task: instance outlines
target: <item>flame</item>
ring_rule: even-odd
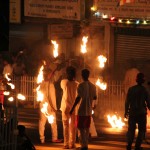
[[[94,110],[92,110],[92,116],[94,114]]]
[[[25,100],[26,98],[24,95],[20,94],[19,95],[18,93],[17,98],[21,100]]]
[[[105,56],[101,55],[99,57],[98,55],[99,66],[100,68],[104,68],[105,64],[107,60],[107,58]]]
[[[51,125],[53,123],[55,118],[54,117],[53,115],[48,114],[47,110],[48,104],[46,101],[43,105],[42,109],[41,107],[41,111],[48,119],[48,121]]]
[[[81,46],[81,51],[83,54],[87,52],[86,48],[86,44],[88,40],[88,36],[84,36],[82,39],[82,43],[83,42]]]
[[[54,45],[53,56],[56,58],[58,55],[58,45],[56,41],[51,40],[52,44]]]
[[[96,85],[100,87],[100,89],[105,90],[106,90],[107,86],[107,83],[103,82],[102,83],[102,79],[98,79],[96,82]]]
[[[11,89],[15,89],[15,85],[11,83],[7,83],[9,86],[10,84]]]
[[[5,74],[5,79],[6,77],[7,81],[11,81],[12,80],[8,77],[9,75],[10,74]]]
[[[39,90],[40,86],[38,86],[36,90],[37,92],[37,101],[43,101],[44,96],[42,92],[40,91]]]
[[[125,124],[126,123],[122,122],[122,118],[120,116],[118,119],[116,115],[110,116],[111,115],[107,115],[108,122],[111,124],[112,128],[117,128],[122,129],[122,128]]]
[[[8,100],[12,102],[13,100],[14,102],[14,98],[13,97],[9,97]]]
[[[7,96],[11,94],[10,93],[9,91],[4,91],[4,93],[3,94]]]
[[[43,76],[43,72],[44,66],[42,65],[39,71],[38,77],[37,78],[37,82],[38,84],[42,83],[44,79]],[[40,85],[38,85],[38,87],[36,89],[37,97],[37,101],[42,101],[43,99],[43,94],[40,90]]]
[[[43,79],[44,81],[43,76],[43,72],[44,66],[41,66],[40,70],[39,71],[38,78],[37,76],[37,81],[38,85],[40,83],[42,83]]]
[[[54,121],[54,116],[53,115],[49,115],[48,117],[47,115],[48,121],[51,125]]]

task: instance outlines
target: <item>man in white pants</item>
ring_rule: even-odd
[[[50,77],[48,72],[44,71],[44,80],[41,85],[40,87],[40,91],[42,92],[44,96],[42,102],[40,102],[40,112],[39,127],[39,131],[40,139],[41,143],[45,143],[45,134],[44,136],[45,127],[47,119],[46,115],[41,111],[41,110],[46,103],[48,104],[47,111],[47,112],[49,115],[53,115],[54,117],[54,121],[51,125],[52,138],[52,142],[61,142],[61,140],[58,140],[57,126],[56,119],[56,109],[57,111],[56,100],[55,89],[54,84],[50,81]]]

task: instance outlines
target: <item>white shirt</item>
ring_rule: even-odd
[[[89,81],[85,81],[81,83],[80,83],[78,87],[78,94],[77,96],[81,97],[81,100],[79,105],[78,112],[77,114],[81,116],[90,116],[92,113],[92,103],[94,99],[95,96],[96,98],[96,86]]]
[[[66,112],[68,112],[69,113],[75,101],[75,99],[77,95],[77,90],[78,82],[76,81],[70,81],[67,79],[63,79],[61,82],[61,87],[63,91],[62,99],[61,104],[60,110]]]

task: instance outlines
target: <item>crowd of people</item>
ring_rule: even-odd
[[[93,104],[93,100],[96,100],[96,86],[92,83],[89,80],[90,71],[88,69],[84,69],[81,71],[81,75],[83,82],[79,83],[76,79],[76,68],[72,66],[68,66],[67,68],[66,66],[66,73],[65,77],[60,80],[60,86],[62,90],[61,104],[60,107],[61,112],[62,116],[63,131],[63,135],[64,149],[75,148],[76,146],[76,141],[77,133],[79,137],[81,146],[81,150],[87,150],[88,148],[88,142],[90,127],[92,111]],[[53,114],[54,118],[55,121],[51,124],[52,134],[52,142],[63,142],[59,139],[58,139],[56,119],[56,113],[58,109],[56,105],[56,94],[55,89],[57,92],[57,87],[56,90],[54,84],[50,69],[46,68],[45,70],[44,68],[44,81],[42,82],[40,90],[44,93],[44,96],[43,101],[40,102],[40,110],[39,131],[40,139],[41,143],[45,143],[45,138],[44,134],[46,119],[47,119],[45,115],[41,111],[42,106],[46,101],[48,104],[48,114]],[[77,103],[79,105],[76,107]],[[79,132],[76,131],[79,129]]]
[[[93,105],[97,98],[96,91],[96,87],[90,80],[90,69],[83,68],[83,63],[79,62],[81,66],[76,66],[73,62],[74,59],[65,60],[65,55],[62,53],[58,58],[54,59],[50,59],[44,60],[44,71],[43,69],[44,81],[40,84],[40,89],[44,96],[43,101],[39,102],[39,108],[40,112],[39,121],[39,137],[42,144],[45,143],[45,138],[46,138],[44,134],[45,130],[45,126],[47,119],[47,117],[41,110],[44,104],[47,103],[48,107],[47,114],[53,114],[54,118],[54,122],[51,124],[52,138],[52,142],[62,142],[62,140],[58,138],[58,132],[56,120],[56,113],[59,109],[61,110],[63,129],[63,149],[76,148],[76,138],[78,133],[81,149],[82,150],[88,150],[88,142],[91,129],[96,127],[90,125],[93,124],[92,111],[97,106]],[[141,145],[146,133],[146,125],[147,107],[150,111],[150,99],[148,90],[143,86],[145,79],[144,74],[139,71],[135,65],[126,72],[124,81],[126,98],[125,103],[125,112],[124,117],[127,118],[129,117],[128,123],[127,144],[127,150],[131,150],[135,134],[136,124],[138,124],[138,130],[139,130],[135,146],[135,150],[140,150],[142,149]],[[0,68],[1,74],[3,77],[5,74],[14,75],[18,77],[26,74],[26,67],[20,54],[13,58],[13,63],[11,63],[6,59],[0,57],[1,64]]]

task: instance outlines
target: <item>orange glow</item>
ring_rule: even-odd
[[[41,107],[41,111],[48,119],[48,121],[51,125],[53,123],[55,118],[54,117],[54,116],[49,114],[47,111],[48,103],[46,101],[43,105],[42,109]]]
[[[106,90],[107,86],[107,83],[103,82],[102,79],[98,79],[96,82],[96,85],[99,87],[101,88],[99,89]]]
[[[9,86],[10,84],[11,89],[15,89],[15,85],[11,83],[7,83]]]
[[[115,115],[112,116],[108,115],[107,116],[108,121],[112,127],[113,128],[117,128],[122,129],[122,128],[125,124],[126,123],[122,122],[122,118],[120,117],[118,117]]]
[[[25,100],[26,98],[24,95],[20,94],[19,95],[18,93],[17,98],[21,100]]]
[[[86,45],[88,40],[88,36],[84,36],[82,39],[82,43],[83,42],[81,46],[81,51],[83,54],[87,52]]]
[[[43,79],[44,81],[43,76],[43,72],[44,66],[41,66],[40,70],[39,71],[38,78],[37,76],[37,81],[38,85],[40,83],[42,83]]]
[[[5,79],[6,77],[7,81],[11,81],[11,79],[7,76],[10,74],[5,74]]]
[[[14,98],[13,97],[9,97],[8,100],[12,102],[13,100],[14,102]]]
[[[107,58],[105,56],[101,55],[99,57],[98,55],[99,66],[100,68],[104,68],[105,64],[107,60]]]
[[[4,93],[3,94],[7,96],[11,94],[10,93],[9,91],[4,91]]]
[[[52,44],[54,45],[53,56],[56,58],[58,55],[58,45],[56,41],[51,40]]]

